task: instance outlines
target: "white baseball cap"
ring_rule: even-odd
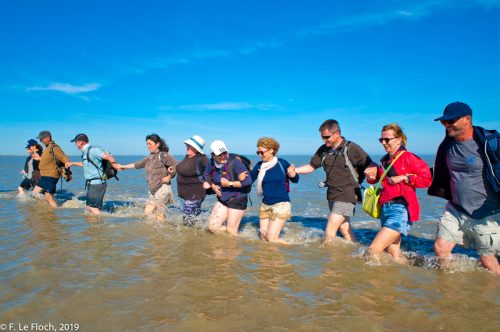
[[[210,148],[213,153],[217,156],[218,156],[225,152],[228,152],[224,142],[220,140],[215,140],[210,144]]]
[[[192,147],[197,150],[200,154],[204,154],[203,150],[205,143],[204,139],[203,139],[198,135],[193,135],[192,137],[184,141],[184,143]]]

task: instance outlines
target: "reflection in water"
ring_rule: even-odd
[[[58,196],[63,207],[53,210],[44,203],[29,198],[17,199],[14,191],[1,193],[0,202],[0,322],[28,323],[33,322],[77,322],[83,331],[122,330],[184,331],[267,330],[494,330],[498,329],[500,297],[499,279],[479,268],[475,253],[459,249],[450,271],[435,270],[432,246],[436,220],[443,203],[425,198],[424,219],[414,227],[403,248],[414,265],[401,266],[389,260],[370,265],[361,255],[380,225],[360,214],[353,219],[353,227],[360,244],[351,244],[341,240],[326,244],[322,243],[327,211],[324,193],[313,189],[314,177],[304,178],[304,186],[292,187],[293,219],[285,225],[284,237],[293,244],[286,246],[275,245],[258,239],[258,209],[250,206],[242,223],[240,239],[206,232],[206,223],[214,198],[210,196],[203,206],[203,214],[193,227],[183,226],[179,207],[171,206],[165,223],[157,223],[142,216],[145,196],[143,178],[138,176],[110,183],[105,202],[112,213],[105,213],[92,223],[85,211],[81,184],[65,183],[65,189],[76,194]]]

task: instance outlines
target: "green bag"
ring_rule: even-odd
[[[362,204],[362,208],[367,214],[376,219],[380,219],[380,206],[379,201],[381,193],[382,188],[380,187],[382,181],[385,177],[387,173],[399,157],[404,154],[405,151],[403,151],[398,155],[394,159],[384,172],[375,187],[371,185],[364,191]]]

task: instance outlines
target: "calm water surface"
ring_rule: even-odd
[[[417,331],[441,330],[466,331],[498,331],[500,324],[500,279],[480,268],[474,251],[458,250],[451,271],[436,270],[432,249],[436,222],[446,201],[426,196],[424,191],[418,192],[422,208],[422,219],[404,240],[403,248],[412,261],[410,266],[399,266],[387,258],[378,263],[368,262],[361,255],[381,225],[359,210],[352,223],[360,244],[349,244],[341,240],[324,246],[321,241],[327,216],[326,191],[316,186],[325,174],[321,170],[303,177],[298,185],[292,185],[293,218],[285,227],[283,236],[293,245],[283,246],[261,242],[258,237],[258,199],[252,194],[253,206],[249,207],[242,224],[240,239],[206,232],[206,220],[215,198],[209,197],[205,203],[203,216],[194,227],[182,226],[179,206],[169,206],[168,221],[160,223],[143,218],[142,211],[147,193],[143,170],[121,172],[120,181],[110,181],[105,200],[106,214],[98,218],[84,212],[84,184],[81,169],[75,169],[75,180],[64,185],[57,195],[61,208],[52,211],[44,202],[17,196],[15,191],[21,179],[19,172],[23,165],[23,157],[0,157],[0,324],[53,324],[57,330],[61,323],[78,323],[81,331],[281,331],[362,330],[377,331],[394,330]],[[308,162],[308,157],[290,156],[284,158],[298,165]],[[125,163],[139,159],[123,156],[119,161]]]

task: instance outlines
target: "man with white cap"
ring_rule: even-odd
[[[186,148],[186,156],[181,162],[176,165],[177,181],[178,196],[184,200],[183,213],[183,221],[185,225],[193,225],[197,216],[201,214],[201,206],[206,196],[206,191],[203,187],[204,178],[203,173],[208,162],[208,159],[203,151],[205,141],[199,135],[193,135],[192,137],[184,141]]]
[[[446,106],[443,115],[434,121],[440,121],[446,130],[445,138],[438,148],[435,161],[433,181],[428,190],[429,195],[440,197],[448,200],[443,214],[437,224],[437,235],[434,246],[435,253],[442,263],[446,262],[456,244],[475,248],[479,254],[481,265],[496,274],[500,275],[500,265],[498,259],[500,255],[500,185],[499,162],[500,158],[499,133],[495,130],[488,130],[472,124],[472,110],[467,104],[460,102],[455,102]]]
[[[208,230],[214,233],[218,233],[226,231],[233,236],[238,236],[238,228],[247,206],[248,198],[248,188],[251,187],[251,179],[249,175],[248,169],[242,161],[242,157],[233,154],[229,154],[224,142],[220,140],[216,140],[211,143],[210,148],[212,152],[212,157],[205,170],[204,175],[205,180],[204,189],[213,189],[217,195],[217,201],[214,206],[208,224]]]

